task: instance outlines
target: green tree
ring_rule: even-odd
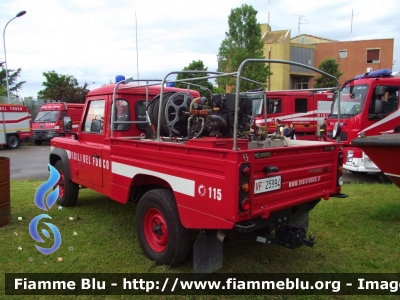
[[[339,71],[339,64],[332,58],[325,58],[321,63],[318,68],[322,71],[323,71],[336,77],[338,81],[340,77],[343,73]],[[323,75],[320,76],[315,79],[316,83],[314,86],[316,88],[324,88],[333,87],[337,86],[337,84],[333,79]]]
[[[79,86],[78,80],[74,77],[75,76],[58,74],[54,70],[49,72],[44,72],[43,75],[46,79],[42,84],[45,88],[37,93],[38,98],[45,99],[56,100],[60,100],[64,98],[66,102],[75,103],[84,103],[86,95],[89,91],[87,88],[89,84],[86,81],[83,86]]]
[[[184,67],[183,71],[197,70],[198,71],[207,71],[208,69],[209,68],[205,67],[203,61],[199,60],[197,61],[193,61],[186,67]],[[209,75],[206,73],[181,73],[177,75],[177,80],[192,78],[201,77],[205,77]],[[208,89],[212,92],[213,92],[214,88],[213,84],[208,81],[208,79],[200,79],[202,80],[193,81],[189,81],[189,83],[193,83],[199,85],[200,85]],[[196,86],[190,86],[190,88],[198,91],[202,95],[200,96],[210,97],[210,93],[206,90],[203,90]],[[184,88],[188,88],[186,83],[178,83],[180,82],[176,83],[176,87]]]
[[[228,18],[229,32],[225,33],[226,37],[222,42],[217,57],[219,64],[218,70],[222,72],[236,72],[243,61],[250,58],[257,59],[264,59],[264,44],[261,39],[261,28],[256,18],[257,12],[253,7],[246,4],[244,4],[239,8],[232,9]],[[266,64],[256,63],[250,63],[245,66],[241,76],[266,84],[268,76],[271,75],[269,68]],[[217,83],[222,86],[227,86],[236,87],[236,79],[232,77],[221,77],[217,79]],[[247,81],[242,80],[240,84],[242,91],[261,87]]]
[[[26,82],[27,81],[22,81],[18,82],[18,77],[20,77],[21,69],[22,68],[18,68],[16,71],[8,69],[8,78],[10,97],[15,97],[22,88],[22,87]],[[0,96],[7,96],[7,92],[6,87],[7,86],[6,79],[6,71],[4,67],[4,62],[0,64]]]

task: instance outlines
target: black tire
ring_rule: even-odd
[[[78,198],[79,190],[79,185],[73,182],[65,176],[65,169],[61,160],[58,160],[54,166],[60,174],[60,179],[57,185],[58,185],[59,189],[59,196],[57,200],[58,204],[64,207],[74,206],[76,203]]]
[[[15,149],[20,147],[21,141],[18,136],[14,135],[9,135],[7,139],[7,148],[10,149]]]
[[[382,172],[381,171],[378,175],[378,177],[382,183],[388,184],[392,184],[392,181]]]
[[[43,141],[41,140],[34,140],[34,144],[37,145],[42,145]]]
[[[182,264],[187,258],[191,251],[192,245],[192,238],[191,231],[183,227],[180,221],[176,203],[172,191],[165,189],[154,189],[144,194],[139,202],[136,213],[136,225],[137,235],[142,249],[144,253],[150,260],[154,261],[159,265],[167,265],[173,267]]]

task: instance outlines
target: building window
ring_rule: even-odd
[[[347,50],[339,50],[339,58],[347,58]]]
[[[300,44],[305,44],[306,42],[306,38],[304,37],[300,37]]]
[[[379,63],[380,61],[380,49],[367,49],[367,63]]]
[[[298,77],[294,79],[295,89],[308,89],[309,84],[309,80],[308,77]]]

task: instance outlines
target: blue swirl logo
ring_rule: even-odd
[[[35,195],[34,199],[35,205],[39,208],[44,211],[48,211],[56,203],[59,193],[59,188],[58,186],[46,196],[46,205],[45,202],[45,197],[46,193],[54,187],[58,182],[60,177],[59,173],[52,165],[48,164],[50,170],[50,174],[49,179],[38,188]],[[38,250],[43,254],[47,255],[57,251],[61,244],[61,236],[60,232],[56,226],[50,223],[44,222],[45,226],[46,224],[52,232],[54,237],[54,245],[50,248],[45,248],[35,245]],[[49,215],[45,214],[40,214],[32,219],[29,225],[29,232],[32,238],[36,241],[41,243],[45,242],[39,234],[37,229],[39,221],[43,218],[52,219]],[[46,238],[50,238],[50,234],[46,229],[42,229],[42,233]]]

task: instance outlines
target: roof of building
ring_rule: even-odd
[[[290,39],[292,40],[300,37],[305,36],[313,38],[320,39],[333,42],[337,40],[334,40],[325,38],[312,35],[306,34],[301,34],[297,36],[296,36]]]
[[[278,31],[269,31],[264,34],[262,38],[262,41],[267,44],[280,43],[282,43],[286,38],[287,37],[290,30],[280,30]]]

